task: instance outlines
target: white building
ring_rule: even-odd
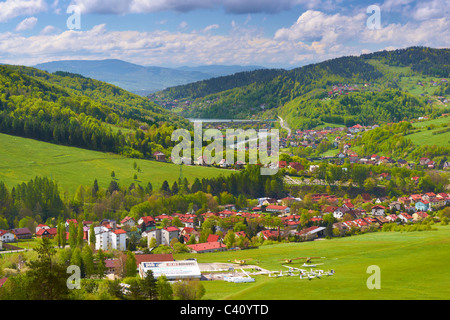
[[[122,229],[117,229],[115,230],[109,229],[104,226],[99,226],[94,228],[95,238],[96,238],[95,247],[96,250],[103,249],[101,250],[107,251],[112,249],[116,249],[122,251],[126,251],[126,240],[127,238],[126,231]],[[89,234],[87,239],[90,239]],[[90,229],[89,232],[90,234]]]
[[[180,234],[180,232],[179,228],[171,226],[172,227],[168,227],[161,229],[156,229],[148,230],[147,233],[147,239],[149,246],[152,238],[156,238],[156,244],[159,245],[163,245],[167,246],[170,244],[171,240],[175,238],[179,238]]]
[[[0,230],[0,241],[5,242],[3,243],[12,242],[15,240],[15,236],[12,232],[4,230]]]
[[[162,275],[166,276],[168,280],[195,279],[201,279],[201,273],[197,261],[193,260],[183,260],[179,261],[172,261],[150,262],[141,262],[139,265],[139,274],[143,279],[147,270],[151,270],[153,272],[153,276],[157,278]]]

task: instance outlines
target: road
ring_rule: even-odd
[[[287,125],[283,119],[279,116],[278,117],[280,120],[280,126],[284,129],[288,131],[288,136],[292,135],[291,134],[291,130]]]

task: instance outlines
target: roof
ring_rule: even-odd
[[[16,228],[11,230],[12,232],[13,233],[17,235],[26,234],[31,234],[30,230],[27,228]]]
[[[287,206],[271,205],[267,205],[266,207],[266,211],[267,209],[280,210],[284,210],[288,208]]]
[[[211,242],[195,244],[187,245],[188,247],[197,252],[209,250],[219,249],[222,248],[226,248],[226,246],[220,242],[216,241],[215,242]]]
[[[219,239],[219,235],[211,234],[209,236],[208,234],[207,242],[217,242]]]
[[[126,231],[122,229],[117,229],[114,231],[112,231],[116,234],[126,234]]]
[[[173,232],[177,231],[178,233],[179,229],[179,228],[172,226],[164,228],[166,231]]]
[[[174,261],[174,259],[172,253],[167,253],[169,254],[135,254],[136,264],[138,267],[141,262],[151,262],[170,261]]]

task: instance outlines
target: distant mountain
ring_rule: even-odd
[[[169,87],[186,84],[223,75],[230,75],[240,71],[249,70],[254,70],[260,67],[253,66],[249,67],[233,66],[219,66],[221,65],[209,66],[170,68],[151,66],[143,66],[115,59],[108,59],[104,60],[70,60],[56,61],[39,64],[33,67],[52,73],[58,71],[70,72],[112,84],[134,93],[144,96],[156,91]]]
[[[239,72],[252,71],[260,69],[264,69],[264,67],[258,66],[247,66],[233,65],[229,66],[221,65],[206,65],[204,66],[190,67],[186,66],[175,68],[178,70],[195,72],[195,71],[210,75],[213,77],[217,77],[231,75]]]
[[[239,119],[276,119],[279,115],[293,128],[309,129],[325,123],[351,126],[357,123],[370,125],[412,119],[431,113],[433,108],[441,109],[444,105],[435,96],[446,96],[448,79],[450,75],[450,49],[437,49],[422,47],[413,47],[391,51],[382,51],[356,56],[341,57],[288,70],[282,69],[264,69],[237,73],[173,87],[155,93],[151,98],[157,104],[170,107],[185,118]],[[426,82],[427,89],[421,82]],[[419,83],[419,88],[414,87]]]

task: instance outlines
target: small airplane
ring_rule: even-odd
[[[234,262],[240,265],[244,265],[246,264],[248,260],[253,260],[251,259],[241,260],[235,259]]]

